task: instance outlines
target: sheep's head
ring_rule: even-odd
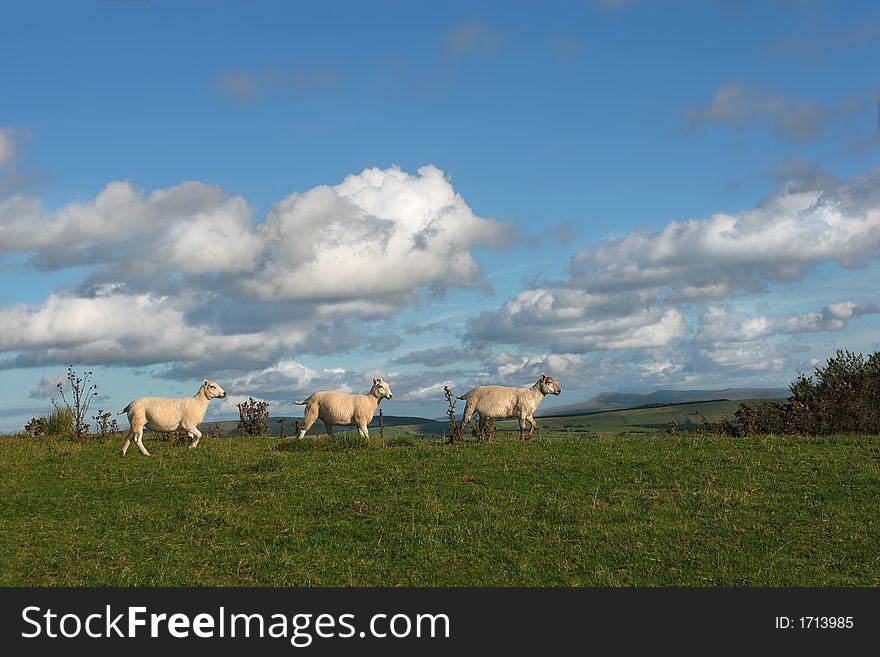
[[[202,385],[207,399],[220,398],[226,398],[226,393],[216,382],[205,379]]]
[[[557,396],[561,393],[561,389],[555,380],[551,377],[541,373],[541,378],[539,382],[540,390],[544,395],[553,394]]]
[[[392,399],[392,392],[389,385],[380,378],[372,378],[372,385],[371,394],[378,397],[380,399]]]

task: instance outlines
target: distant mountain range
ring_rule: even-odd
[[[646,406],[660,406],[672,404],[727,400],[787,398],[791,394],[787,388],[727,388],[712,390],[659,390],[649,393],[634,393],[604,392],[588,400],[576,403],[548,408],[542,406],[534,416],[565,415],[623,409]]]

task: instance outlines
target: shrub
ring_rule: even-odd
[[[74,430],[73,413],[69,410],[60,408],[53,399],[53,409],[41,419],[46,436],[63,437],[70,437],[74,435]]]
[[[34,417],[25,425],[25,431],[28,436],[35,439],[41,438],[45,436],[45,432],[42,419]]]
[[[79,377],[70,365],[66,377],[69,383],[69,400],[63,386],[60,382],[57,386],[63,401],[73,420],[73,432],[76,439],[83,439],[89,433],[89,426],[85,421],[91,401],[97,396],[97,385],[88,381],[93,374],[90,370]]]
[[[239,435],[257,436],[268,434],[268,403],[264,401],[260,401],[249,397],[248,401],[238,404],[240,415],[240,421],[238,425]]]
[[[457,421],[455,414],[455,408],[456,400],[452,391],[448,386],[444,386],[444,392],[447,403],[447,415],[449,419],[448,441],[450,445],[463,441],[463,425]]]
[[[118,424],[116,419],[112,419],[112,413],[103,411],[100,408],[97,415],[92,417],[96,423],[95,425],[97,434],[103,439],[118,432]]]
[[[815,367],[812,375],[799,374],[789,387],[791,394],[786,404],[766,401],[756,404],[741,403],[733,418],[723,418],[716,422],[703,421],[702,431],[740,437],[756,434],[781,433],[800,435],[825,435],[837,433],[859,433],[875,435],[880,434],[880,352],[875,352],[867,358],[846,350],[838,350],[834,356],[828,359],[824,367]]]
[[[880,434],[880,352],[875,352],[866,359],[862,355],[838,349],[834,357],[829,358],[824,368],[816,367],[813,375],[807,376],[800,374],[790,387],[792,395],[783,413],[787,432],[801,434],[859,433]]]

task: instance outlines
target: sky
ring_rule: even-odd
[[[211,404],[206,420],[237,418],[237,404],[250,397],[268,400],[270,415],[301,415],[292,402],[318,390],[368,391],[371,377],[383,376],[395,392],[385,414],[443,417],[445,384],[461,394],[477,384],[529,386],[545,371],[563,388],[546,406],[578,402],[600,392],[757,386],[784,387],[841,348],[869,354],[880,348],[880,9],[872,2],[588,0],[563,2],[192,2],[104,0],[5,4],[0,22],[0,430],[13,431],[50,409],[69,365],[98,384],[93,409],[117,411],[138,395],[192,396],[205,377],[221,383],[229,397]]]

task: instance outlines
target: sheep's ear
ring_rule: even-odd
[[[209,380],[205,379],[204,378],[202,386],[203,384],[203,386],[207,386],[208,382],[208,381]]]
[[[379,381],[376,378],[372,378],[372,384],[374,385]]]
[[[541,372],[541,378],[542,380],[546,380],[548,378],[544,372]]]

